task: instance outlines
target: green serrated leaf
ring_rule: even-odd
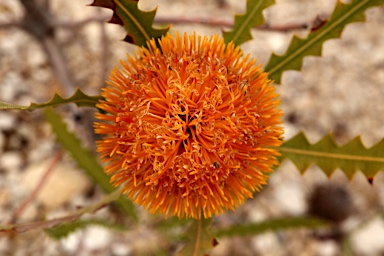
[[[234,26],[233,30],[229,31],[224,31],[223,36],[226,43],[233,41],[234,45],[239,45],[247,41],[252,39],[251,31],[252,27],[264,24],[264,18],[262,12],[263,10],[272,5],[275,4],[275,0],[247,0],[246,13],[242,15],[236,15],[235,18]]]
[[[64,104],[70,103],[74,103],[79,107],[95,107],[95,105],[103,98],[100,96],[89,96],[84,93],[79,89],[77,89],[75,93],[70,97],[68,98],[64,98],[57,94],[54,94],[53,98],[49,101],[45,103],[37,104],[39,103],[32,103],[28,106],[24,106],[0,102],[0,110],[26,110],[30,111],[41,108],[48,107],[55,107]]]
[[[113,224],[104,220],[98,219],[88,219],[86,220],[77,220],[70,222],[61,224],[51,228],[45,230],[48,235],[52,238],[58,240],[66,237],[70,234],[78,230],[86,227],[90,225],[95,225],[104,227],[110,229],[119,230],[117,231],[122,231],[125,229],[120,225]]]
[[[158,256],[169,256],[169,251],[165,249],[159,248],[158,248],[154,250],[153,255]]]
[[[192,219],[181,219],[177,217],[170,217],[172,218],[162,219],[161,222],[156,225],[156,228],[162,230],[166,230],[175,227],[179,227],[188,225],[191,220]]]
[[[340,168],[350,179],[359,169],[367,178],[372,178],[379,171],[384,169],[384,140],[381,141],[374,146],[368,149],[363,144],[360,137],[357,137],[346,144],[342,146],[338,146],[331,134],[327,135],[315,144],[310,144],[304,134],[305,133],[300,133],[283,144],[279,150],[281,154],[281,160],[290,159],[302,173],[311,165],[318,165],[329,177],[335,169]]]
[[[72,133],[67,130],[66,124],[62,121],[61,117],[50,108],[46,108],[44,112],[45,119],[49,122],[52,127],[53,132],[56,134],[57,139],[66,150],[70,153],[73,158],[81,168],[85,171],[87,175],[95,181],[105,192],[110,193],[116,190],[109,182],[109,177],[105,174],[103,169],[97,161],[95,157],[91,154],[89,150],[85,149],[82,145],[79,139]],[[132,203],[125,198],[121,196],[117,201],[118,205],[130,216],[137,221],[138,219]]]
[[[327,40],[340,37],[341,33],[345,26],[353,22],[365,21],[364,12],[367,8],[384,4],[384,0],[351,0],[350,4],[343,4],[338,1],[333,13],[327,22],[322,27],[311,32],[307,38],[303,39],[294,36],[290,45],[286,53],[281,56],[273,54],[269,62],[265,67],[265,71],[269,73],[269,78],[273,80],[278,84],[281,82],[282,73],[287,70],[300,70],[302,65],[303,58],[306,56],[320,56],[322,51],[322,44]]]
[[[242,236],[246,236],[255,235],[270,231],[275,231],[292,229],[305,228],[315,228],[324,227],[328,225],[325,221],[319,219],[306,217],[297,217],[293,218],[284,218],[280,219],[268,220],[257,223],[250,223],[242,225],[238,225],[231,227],[223,229],[215,230],[214,233],[217,237]]]
[[[132,0],[94,0],[91,6],[104,7],[113,10],[113,14],[112,18],[110,22],[113,23],[118,24],[123,26],[127,32],[127,36],[124,40],[130,43],[140,46],[146,46],[147,41],[153,38],[159,38],[167,33],[169,27],[158,29],[152,28],[157,8],[151,11],[141,11],[138,7],[138,1]]]
[[[187,242],[186,246],[180,251],[177,254],[177,256],[198,256],[207,255],[207,252],[216,244],[215,239],[211,233],[210,228],[212,224],[212,218],[208,219],[193,220],[190,226],[185,232],[185,238]]]

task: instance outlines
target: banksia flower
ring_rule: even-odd
[[[159,40],[157,46],[154,40],[148,41],[148,49],[140,48],[138,56],[128,56],[128,62],[121,61],[122,68],[112,71],[108,87],[104,89],[102,95],[105,99],[97,105],[103,112],[96,115],[101,122],[95,122],[95,133],[105,135],[97,144],[98,151],[106,165],[105,172],[111,176],[111,182],[116,186],[121,186],[123,192],[130,199],[154,213],[163,213],[167,216],[177,216],[181,218],[207,218],[220,213],[225,209],[233,209],[250,197],[264,185],[273,167],[278,164],[276,147],[280,145],[283,132],[281,125],[282,112],[278,109],[280,102],[271,81],[249,55],[242,58],[242,51],[231,43],[227,45],[217,36],[209,37],[178,35],[174,38],[169,34]]]

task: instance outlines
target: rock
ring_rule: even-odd
[[[318,184],[313,190],[309,197],[308,203],[309,205],[309,214],[313,216],[327,220],[336,223],[340,223],[346,220],[350,216],[354,213],[355,207],[350,192],[347,187],[339,184],[328,182],[329,183]]]
[[[4,112],[0,112],[0,129],[3,130],[8,130],[14,128],[16,123],[16,116],[12,114],[14,113]]]
[[[274,253],[279,252],[281,250],[279,245],[278,236],[274,233],[270,232],[266,232],[266,233],[256,236],[251,239],[252,243],[253,244],[251,244],[255,251],[256,251],[263,255],[268,255],[268,252],[271,252],[273,248]]]
[[[45,182],[41,190],[36,197],[36,200],[48,209],[54,209],[71,200],[74,196],[84,192],[89,188],[90,184],[88,179],[81,171],[70,165],[63,163],[58,163]],[[33,190],[41,179],[47,169],[51,163],[51,158],[50,160],[32,165],[26,169],[23,178],[23,182],[26,188]]]
[[[381,255],[384,251],[384,236],[382,235],[384,232],[384,221],[378,217],[377,217],[362,228],[353,234],[351,241],[351,244],[354,248],[356,255]]]
[[[94,225],[89,227],[86,230],[86,234],[84,237],[83,244],[84,248],[85,248],[90,251],[96,251],[107,247],[111,244],[112,236],[111,232],[107,229],[99,226]]]
[[[113,255],[120,256],[127,256],[132,255],[132,250],[128,244],[122,243],[116,243],[111,247]]]
[[[82,237],[83,237],[84,230],[79,230],[70,234],[66,237],[60,240],[60,244],[62,247],[63,251],[69,254],[75,254],[78,249],[80,246]]]
[[[20,168],[23,162],[23,160],[21,154],[17,151],[9,151],[2,153],[0,156],[0,166],[7,170],[14,170]]]
[[[299,215],[305,213],[305,196],[304,198],[303,188],[299,182],[295,181],[288,181],[275,187],[274,193],[276,202],[280,209],[284,214],[293,215]]]
[[[36,220],[36,217],[37,219],[39,213],[38,208],[38,203],[36,202],[30,202],[24,209],[18,217],[18,221],[23,222],[30,222]]]

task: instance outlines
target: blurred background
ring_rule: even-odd
[[[105,23],[112,15],[110,10],[87,6],[92,0],[0,0],[0,101],[28,106],[31,102],[47,102],[55,92],[67,97],[73,94],[77,86],[90,95],[99,94],[111,69],[137,48],[122,41],[125,35],[123,27]],[[228,212],[215,218],[215,226],[224,227],[276,218],[312,215],[329,220],[334,228],[320,232],[307,229],[288,230],[251,236],[218,239],[219,244],[211,251],[211,255],[338,255],[346,251],[342,242],[347,236],[350,242],[348,249],[351,255],[384,255],[384,175],[381,171],[371,183],[359,172],[349,181],[339,169],[328,179],[316,166],[311,167],[302,176],[291,162],[285,161],[272,175],[267,187],[234,212]],[[285,123],[285,140],[289,139],[300,131],[304,131],[311,142],[316,142],[331,131],[340,145],[360,135],[365,145],[370,148],[384,137],[384,105],[382,100],[384,93],[384,7],[367,10],[367,22],[348,25],[339,39],[327,41],[323,46],[322,57],[305,57],[302,72],[290,71],[283,73],[282,85],[276,85],[281,97]],[[15,111],[0,111],[0,224],[23,223],[66,216],[81,206],[97,202],[103,194],[61,149],[39,110],[31,112]],[[149,215],[139,207],[141,222],[135,223],[113,207],[104,207],[92,216],[124,227],[118,230],[92,224],[57,241],[38,228],[22,233],[0,234],[0,255],[171,255],[182,245],[172,232],[159,228],[162,218]],[[327,19],[337,3],[333,0],[276,0],[277,4],[264,11],[267,26],[252,31],[254,39],[242,45],[244,52],[249,53],[263,65],[267,63],[272,52],[283,54],[294,34],[305,37],[315,21]],[[157,7],[156,25],[173,24],[169,32],[184,32],[205,35],[219,34],[233,23],[234,14],[245,12],[246,1],[230,0],[139,0],[139,7],[145,11]],[[59,108],[70,129],[82,139],[83,144],[94,152],[94,142],[97,138],[93,133],[94,109],[65,106]]]

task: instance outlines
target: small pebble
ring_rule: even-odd
[[[83,245],[86,249],[91,251],[100,250],[109,246],[112,241],[112,235],[110,231],[106,228],[99,226],[94,225],[92,226],[87,227],[83,242]]]
[[[0,130],[9,130],[15,127],[16,123],[16,116],[12,114],[14,113],[6,112],[2,111],[1,113],[0,111]]]
[[[356,232],[355,231],[352,237],[351,244],[356,251],[356,255],[383,255],[384,249],[384,220],[377,217],[362,228]]]
[[[49,209],[54,209],[69,201],[77,195],[85,192],[90,187],[90,180],[84,175],[82,171],[77,169],[73,166],[62,163],[59,163],[50,174],[36,198],[43,206]],[[22,181],[26,188],[31,190],[34,189],[45,173],[51,162],[51,158],[47,161],[41,162],[30,166],[26,169]]]
[[[132,255],[132,250],[128,244],[122,243],[116,243],[111,246],[112,248],[112,254],[116,256],[128,256]]]
[[[22,157],[20,153],[16,151],[7,151],[9,152],[5,152],[0,155],[0,164],[4,169],[11,170],[19,169],[21,166],[23,161]]]

